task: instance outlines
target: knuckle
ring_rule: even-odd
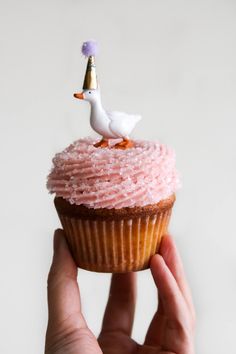
[[[47,336],[47,340],[45,346],[45,354],[60,353],[65,353],[74,348],[80,345],[81,342],[86,343],[88,346],[94,342],[95,338],[91,331],[86,327],[78,329],[70,328],[69,328],[61,332],[55,333],[51,336],[49,335]]]

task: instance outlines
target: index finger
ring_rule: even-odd
[[[175,279],[172,274],[164,260],[162,256],[157,254],[152,257],[150,265],[151,270],[153,278],[158,290],[159,295],[163,304],[164,312],[168,317],[178,321],[183,322],[181,320],[182,314],[186,312],[186,305],[184,299]]]
[[[192,300],[190,289],[187,282],[183,266],[180,255],[174,242],[173,238],[168,235],[163,237],[161,244],[159,253],[163,258],[166,264],[170,270],[174,277],[183,296],[184,297],[188,307],[191,312],[193,317],[195,316],[194,306]]]

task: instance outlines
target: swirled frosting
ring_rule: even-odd
[[[157,142],[138,140],[134,141],[134,147],[126,150],[122,150],[111,148],[95,148],[93,145],[96,141],[91,138],[84,138],[76,141],[63,151],[61,153],[57,153],[53,159],[53,167],[48,177],[47,186],[50,192],[67,200],[72,204],[83,205],[90,208],[117,208],[141,206],[157,203],[175,193],[180,184],[178,174],[175,167],[175,152],[170,148]]]

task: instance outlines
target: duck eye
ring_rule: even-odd
[[[91,91],[89,91],[89,94],[91,94]]]

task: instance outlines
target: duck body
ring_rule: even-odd
[[[96,104],[91,104],[90,124],[93,129],[94,130],[105,138],[108,139],[112,139],[123,138],[128,137],[134,128],[136,124],[141,118],[141,116],[135,115],[130,115],[123,112],[116,112],[118,111],[110,112],[106,111],[101,107]]]
[[[110,120],[110,124],[109,127],[111,131],[115,134],[116,134],[117,138],[123,138],[128,137],[136,125],[137,123],[141,118],[141,116],[128,114],[123,112],[114,111],[112,112],[107,112],[107,114]]]
[[[111,112],[105,110],[102,106],[99,89],[95,90],[84,90],[82,93],[73,95],[77,98],[88,100],[91,106],[90,120],[90,124],[94,131],[103,136],[102,142],[104,148],[104,141],[111,139],[123,139],[126,143],[129,142],[129,136],[132,131],[137,123],[141,119],[141,115],[133,115],[122,112],[115,111]],[[122,147],[126,146],[128,144],[124,144],[119,146]],[[100,144],[96,147],[101,146]]]
[[[117,136],[111,131],[110,126],[111,121],[110,120],[106,112],[102,107],[102,106],[97,103],[93,103],[92,105],[91,103],[90,123],[91,126],[94,131],[103,136],[103,138],[109,139],[110,138],[117,138]]]

